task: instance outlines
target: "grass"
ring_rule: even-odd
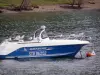
[[[0,0],[0,7],[4,7],[8,6],[12,4],[16,5],[20,5],[21,4],[21,0]]]
[[[69,3],[71,1],[67,0],[33,0],[32,3],[33,4],[41,5],[45,5],[58,4]]]
[[[31,4],[36,5],[45,5],[58,4],[69,3],[73,0],[31,0]],[[19,6],[21,4],[22,0],[0,0],[0,5],[1,7],[5,7],[9,5],[13,4],[17,6]]]

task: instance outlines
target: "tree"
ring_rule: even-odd
[[[74,6],[75,2],[75,0],[72,0],[72,8]]]
[[[78,0],[78,8],[81,8],[82,3],[83,5],[83,0]]]
[[[20,6],[20,9],[25,10],[29,9],[29,8],[31,1],[29,0],[22,0],[22,2]]]
[[[76,6],[77,4],[78,8],[81,8],[82,3],[83,5],[83,0],[71,0],[71,5],[73,8],[75,4]]]

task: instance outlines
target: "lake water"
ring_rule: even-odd
[[[48,59],[35,59],[11,60],[4,60],[0,61],[0,75],[99,75],[100,73],[100,12],[98,11],[76,11],[72,12],[57,12],[33,13],[29,13],[11,14],[0,14],[0,41],[1,41],[15,32],[21,33],[26,32],[31,33],[36,29],[40,27],[41,25],[45,25],[47,28],[48,35],[49,34],[53,33],[57,35],[62,34],[65,36],[69,34],[76,34],[85,33],[83,34],[87,37],[91,37],[91,43],[93,43],[92,46],[87,46],[81,49],[83,51],[88,51],[95,50],[96,54],[97,55],[92,57],[81,59],[74,59],[66,58]]]

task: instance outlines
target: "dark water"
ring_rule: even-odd
[[[47,28],[47,32],[50,33],[58,34],[62,33],[63,35],[74,34],[84,33],[86,37],[91,37],[91,43],[93,43],[94,49],[96,53],[96,56],[88,58],[82,59],[70,59],[66,58],[50,59],[38,59],[12,60],[2,60],[0,63],[0,75],[99,75],[100,73],[100,12],[96,11],[76,11],[72,12],[64,12],[40,13],[29,13],[11,14],[0,14],[0,39],[1,41],[5,38],[11,35],[12,33],[17,32],[19,33],[28,32],[32,33],[35,29],[39,28],[41,25],[45,25]],[[91,46],[86,46],[86,47],[81,50],[92,50]]]

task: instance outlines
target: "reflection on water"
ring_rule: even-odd
[[[85,33],[83,34],[87,37],[91,37],[91,41],[94,45],[94,48],[97,55],[93,57],[82,59],[70,59],[66,58],[48,59],[37,59],[31,58],[33,59],[15,60],[2,60],[0,63],[0,74],[3,75],[68,75],[66,74],[75,75],[99,75],[100,73],[100,56],[99,58],[100,52],[100,46],[99,48],[100,42],[100,21],[100,13],[96,11],[77,11],[73,12],[64,12],[40,13],[30,13],[12,14],[0,14],[0,39],[1,41],[9,36],[13,33],[16,32],[21,33],[25,32],[26,34],[27,32],[31,33],[42,25],[48,26],[47,27],[47,31],[49,35],[53,34],[55,35],[62,34],[66,36],[69,34],[74,34]],[[83,48],[82,51],[91,50],[91,46],[87,46]]]

